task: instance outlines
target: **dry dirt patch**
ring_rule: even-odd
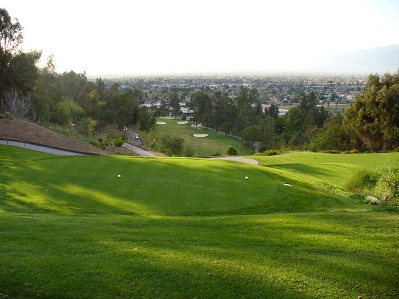
[[[132,155],[132,152],[124,148],[110,149],[102,150],[85,142],[72,138],[67,137],[52,131],[46,128],[31,122],[19,120],[0,119],[0,138],[4,139],[8,139],[21,141],[43,145],[61,149],[93,154],[111,154],[115,153],[115,150],[120,153],[126,155]]]

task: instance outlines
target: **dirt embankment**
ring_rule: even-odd
[[[64,136],[39,125],[27,121],[17,120],[0,119],[0,138],[22,141],[48,146],[61,149],[70,150],[84,153],[97,154],[114,154],[117,152],[124,155],[134,155],[134,153],[124,148],[107,148],[106,150],[102,150],[99,148],[82,141]]]

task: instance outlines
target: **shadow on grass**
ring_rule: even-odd
[[[4,198],[3,209],[14,213],[45,212],[52,211],[58,213],[72,214],[76,213],[136,215],[215,215],[259,213],[293,212],[323,210],[351,205],[356,206],[355,202],[333,193],[326,184],[316,183],[302,177],[293,177],[291,173],[270,168],[226,161],[219,161],[203,159],[152,159],[113,157],[63,157],[58,159],[33,161],[11,167],[8,171],[0,173],[2,180],[0,196]],[[249,176],[249,180],[245,180],[244,176]],[[284,186],[289,181],[290,187]],[[119,179],[116,174],[122,174]]]
[[[277,215],[206,217],[168,217],[152,218],[117,216],[66,217],[56,215],[54,219],[36,217],[25,223],[14,219],[14,223],[3,222],[10,233],[5,235],[0,246],[3,261],[12,266],[3,270],[0,288],[12,296],[26,298],[35,294],[66,298],[86,297],[105,298],[115,297],[134,298],[351,298],[360,296],[378,298],[393,298],[398,295],[397,280],[398,254],[395,246],[395,231],[398,227],[398,215],[392,215],[387,221],[397,225],[387,232],[381,224],[385,215],[341,212],[328,214],[324,213]],[[381,234],[369,236],[369,231],[374,228],[381,228]],[[371,220],[378,224],[366,227]]]

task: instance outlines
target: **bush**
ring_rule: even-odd
[[[14,118],[14,116],[9,112],[5,112],[5,114],[2,114],[2,117],[0,117],[2,120],[3,118],[6,119],[13,120]]]
[[[233,156],[237,156],[238,152],[237,148],[231,145],[229,145],[224,152],[224,155]]]
[[[254,156],[269,156],[278,155],[281,153],[277,150],[267,150],[265,151],[264,151],[260,153],[254,154]]]
[[[119,147],[121,147],[123,145],[124,141],[122,137],[115,139],[113,139],[112,143],[113,141],[114,146]]]
[[[178,156],[183,152],[184,146],[184,139],[178,136],[173,135],[166,133],[161,135],[160,139],[162,147],[162,151],[166,153],[169,156],[175,155]],[[171,155],[169,154],[169,150],[173,154]]]
[[[399,204],[399,171],[388,168],[382,175],[378,181],[376,185],[375,192],[381,199],[385,200],[385,202],[390,204],[397,205]]]
[[[127,134],[123,133],[121,136],[122,140],[126,142],[127,140],[128,142],[128,138]]]
[[[188,145],[186,148],[186,156],[189,157],[193,157],[195,154],[194,150],[192,146]]]
[[[77,126],[80,133],[84,134],[86,136],[92,136],[95,129],[97,125],[97,121],[90,118],[83,118],[78,122],[78,126]]]
[[[338,150],[324,150],[320,152],[325,153],[334,154],[338,154],[341,152]]]

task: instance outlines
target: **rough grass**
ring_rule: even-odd
[[[0,146],[0,292],[11,298],[356,298],[398,298],[399,238],[399,214],[371,208],[349,197],[344,185],[354,170],[373,168],[396,156],[384,155],[356,156],[295,153],[278,156],[257,158],[262,164],[258,166],[204,159],[113,157],[60,157],[32,152],[25,149]]]

